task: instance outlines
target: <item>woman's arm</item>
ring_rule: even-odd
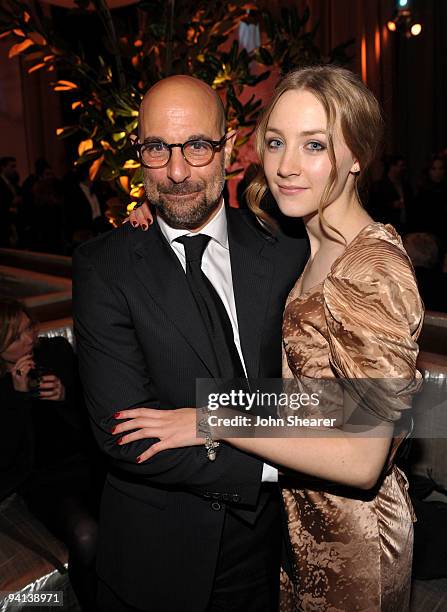
[[[266,461],[299,472],[345,485],[368,489],[374,486],[383,468],[388,454],[393,428],[392,424],[384,423],[359,436],[336,429],[321,430],[318,435],[309,435],[309,430],[302,428],[302,436],[298,438],[299,430],[294,428],[294,438],[224,438],[222,441],[242,450],[259,456]],[[113,430],[113,434],[124,434],[116,443],[120,445],[144,438],[157,438],[161,441],[156,443],[138,457],[137,462],[146,461],[161,451],[174,448],[203,444],[204,440],[196,435],[196,409],[186,408],[174,410],[156,410],[145,408],[120,411],[115,416],[116,420],[129,419],[118,424]]]

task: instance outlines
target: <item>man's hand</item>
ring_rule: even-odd
[[[40,381],[39,390],[39,399],[45,400],[60,401],[65,401],[65,387],[57,376],[48,374],[41,377]]]
[[[11,372],[13,386],[16,391],[23,392],[29,392],[28,379],[28,375],[29,371],[35,367],[35,363],[33,359],[32,352],[20,358],[16,363],[15,363]]]

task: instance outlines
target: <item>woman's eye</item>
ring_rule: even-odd
[[[280,148],[282,145],[283,144],[282,141],[276,138],[271,138],[266,140],[266,142],[268,149],[272,150],[276,150]]]
[[[306,147],[307,149],[312,152],[315,152],[324,150],[326,147],[321,143],[316,141],[312,141],[308,143],[307,142]]]

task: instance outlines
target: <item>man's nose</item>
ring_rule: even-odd
[[[171,153],[171,157],[169,162],[167,166],[167,174],[169,179],[176,183],[181,183],[190,178],[191,174],[191,168],[183,156],[182,151],[180,147],[173,147]]]

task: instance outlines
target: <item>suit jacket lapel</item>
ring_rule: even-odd
[[[133,253],[135,274],[154,300],[165,313],[179,333],[184,337],[208,369],[211,377],[216,377],[218,371],[213,348],[188,285],[184,271],[175,254],[159,230],[158,224],[154,223],[146,233],[141,233],[134,246]]]
[[[241,345],[248,376],[252,378],[257,378],[259,371],[260,349],[263,326],[267,311],[271,290],[274,267],[272,262],[261,254],[269,243],[269,239],[264,237],[257,232],[243,219],[241,214],[229,209],[227,213],[229,242],[233,284]]]

